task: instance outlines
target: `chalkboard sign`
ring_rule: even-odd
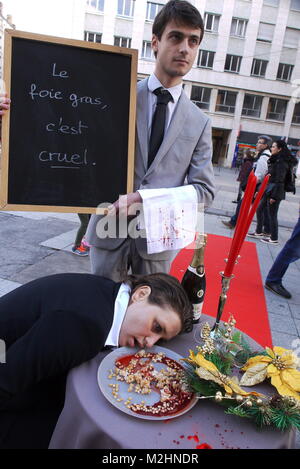
[[[2,142],[1,209],[93,213],[98,205],[106,202],[113,203],[120,195],[133,191],[137,58],[137,51],[117,47],[8,30],[5,33],[5,57],[4,78],[8,93],[12,101],[10,112],[3,118]]]

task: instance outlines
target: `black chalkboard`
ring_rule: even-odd
[[[135,95],[136,79],[136,51],[89,43],[34,35],[14,31],[6,33],[6,39],[11,45],[5,50],[6,61],[11,63],[8,71],[10,94],[12,102],[7,124],[9,130],[2,139],[8,138],[6,149],[7,166],[4,162],[1,187],[2,209],[14,206],[22,210],[62,210],[77,211],[81,207],[92,213],[98,205],[104,202],[114,202],[120,195],[132,191],[134,150]]]

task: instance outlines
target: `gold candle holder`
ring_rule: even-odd
[[[224,272],[220,272],[220,274],[222,278],[222,290],[221,294],[219,298],[218,310],[217,312],[216,321],[212,329],[211,330],[211,337],[214,337],[215,335],[218,331],[219,325],[224,308],[226,300],[227,300],[227,292],[230,286],[230,281],[234,278],[233,274],[228,277],[224,275]],[[238,255],[235,264],[238,264],[238,262],[241,257],[242,256]],[[225,262],[229,261],[226,257]]]
[[[234,275],[229,276],[231,277],[225,277],[224,272],[220,272],[220,274],[222,278],[222,291],[219,300],[217,315],[215,324],[211,330],[211,335],[213,338],[218,331],[219,325],[224,308],[227,298],[227,292],[230,286],[230,282],[234,276]]]

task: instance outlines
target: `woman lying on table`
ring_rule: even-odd
[[[166,274],[154,274],[143,276],[129,276],[125,283],[120,284],[96,275],[86,274],[59,274],[38,279],[22,286],[0,298],[0,338],[6,347],[6,363],[0,363],[0,448],[47,448],[53,431],[64,403],[66,376],[70,369],[93,358],[104,346],[128,346],[151,347],[160,339],[170,339],[182,332],[189,332],[192,328],[192,313],[191,306],[184,290],[176,279]]]

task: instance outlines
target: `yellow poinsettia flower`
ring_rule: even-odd
[[[267,356],[259,355],[249,359],[243,368],[246,372],[241,379],[240,383],[245,386],[251,386],[260,383],[266,378],[271,378],[271,384],[276,388],[280,395],[293,397],[300,400],[300,372],[296,369],[298,361],[297,356],[290,350],[275,346],[273,349],[266,347]]]
[[[196,370],[197,375],[202,379],[213,381],[223,387],[227,393],[231,395],[234,393],[239,394],[245,396],[254,395],[258,396],[259,394],[252,392],[247,392],[240,388],[238,384],[235,380],[230,378],[224,374],[222,374],[214,364],[208,360],[207,361],[200,352],[196,354],[190,350],[190,356],[188,361],[192,361],[194,363],[198,366]]]

